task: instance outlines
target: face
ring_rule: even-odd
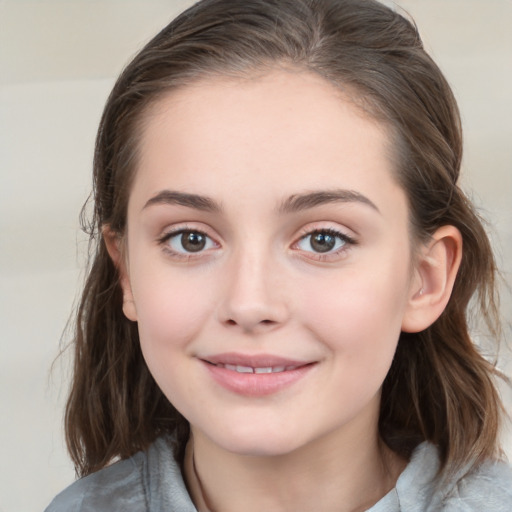
[[[413,286],[406,196],[394,180],[386,129],[364,115],[332,85],[309,73],[277,71],[249,80],[218,79],[205,81],[171,93],[159,102],[146,119],[138,167],[129,201],[123,270],[124,313],[138,324],[142,349],[150,371],[169,400],[189,420],[194,433],[233,453],[270,455],[285,454],[330,436],[376,432],[381,386],[391,364]]]

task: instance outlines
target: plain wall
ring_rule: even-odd
[[[61,426],[69,366],[65,355],[49,370],[59,351],[60,339],[82,280],[87,244],[78,229],[79,209],[89,193],[93,143],[102,107],[118,73],[132,55],[190,1],[122,0],[3,0],[0,4],[0,302],[1,321],[0,398],[3,411],[0,420],[0,512],[42,511],[56,493],[73,481],[74,473],[66,454]],[[512,30],[512,2],[508,0],[403,0],[397,3],[414,16],[429,50],[445,72],[461,105],[466,145],[463,182],[486,217],[506,280],[511,284],[512,262]],[[511,299],[507,293],[502,304],[510,341]],[[510,435],[504,438],[508,453],[512,454]],[[510,374],[506,356],[500,365]],[[503,389],[510,409],[510,391]]]

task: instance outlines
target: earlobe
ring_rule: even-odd
[[[111,230],[109,226],[104,226],[102,230],[102,234],[108,252],[111,259],[118,271],[120,283],[123,293],[123,313],[130,321],[137,321],[137,315],[127,268],[126,258],[123,249],[123,240],[117,233]]]
[[[420,332],[433,324],[442,313],[448,302],[452,292],[462,255],[462,237],[458,229],[453,226],[443,226],[434,233],[429,241],[421,250],[416,263],[415,276],[411,283],[410,295],[402,323],[402,332]]]

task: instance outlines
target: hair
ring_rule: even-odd
[[[497,341],[499,336],[495,262],[489,241],[478,215],[458,185],[463,143],[460,120],[455,98],[441,71],[425,51],[415,25],[405,17],[373,0],[203,0],[185,11],[160,32],[136,56],[119,77],[106,103],[97,137],[94,162],[94,212],[91,220],[81,219],[92,243],[88,275],[77,313],[74,337],[74,373],[66,411],[66,440],[78,474],[83,476],[145,448],[159,436],[172,433],[180,456],[189,433],[188,423],[166,398],[153,379],[142,356],[136,323],[129,321],[122,312],[123,297],[117,269],[108,255],[101,231],[107,226],[122,238],[126,225],[128,198],[138,159],[139,140],[148,111],[165,94],[211,76],[248,77],[281,65],[317,74],[344,90],[354,93],[368,115],[389,127],[395,153],[396,178],[408,196],[411,231],[415,240],[426,240],[442,225],[453,225],[463,234],[462,261],[449,303],[437,321],[421,333],[401,333],[393,363],[383,385],[379,427],[381,437],[391,449],[406,459],[420,442],[427,440],[438,446],[444,475],[467,470],[488,459],[499,457],[498,432],[501,405],[494,383],[496,368],[481,355],[470,337],[468,322],[470,299]]]

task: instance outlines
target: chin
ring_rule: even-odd
[[[225,447],[226,450],[239,455],[253,457],[277,457],[286,455],[294,451],[298,447],[294,446],[290,446],[289,443],[273,442],[268,442],[268,440],[264,440],[260,442],[251,441],[230,443]]]
[[[216,444],[225,450],[240,455],[258,457],[265,457],[282,456],[290,453],[301,447],[302,443],[297,433],[293,433],[284,429],[275,429],[271,432],[265,429],[260,429],[257,431],[247,431],[233,430],[225,429],[222,435],[210,437]]]

